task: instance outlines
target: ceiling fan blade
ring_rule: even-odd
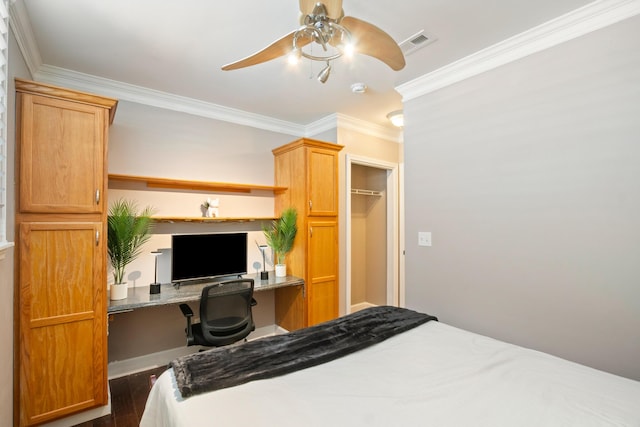
[[[327,16],[332,19],[337,20],[342,16],[342,0],[299,0],[300,10],[303,16],[310,15],[313,11],[317,3],[322,3],[325,7],[327,11]]]
[[[348,29],[352,35],[355,46],[356,52],[373,57],[383,62],[396,71],[401,70],[406,64],[403,52],[393,38],[379,28],[374,25],[353,17],[347,16],[341,20],[341,25]]]
[[[256,53],[240,60],[223,66],[221,70],[234,70],[262,63],[289,54],[293,49],[293,38],[296,31],[293,31]],[[300,38],[297,42],[298,47],[303,47],[311,41],[306,38]]]

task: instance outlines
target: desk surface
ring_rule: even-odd
[[[205,283],[183,284],[179,287],[175,287],[171,284],[162,284],[160,294],[149,294],[149,287],[128,288],[128,298],[120,300],[109,300],[107,311],[108,314],[113,314],[130,311],[139,308],[180,303],[199,300],[202,292],[202,288],[212,282],[203,282]],[[276,277],[274,272],[270,272],[268,280],[261,280],[257,274],[242,276],[245,278],[250,278],[254,279],[254,292],[274,289],[282,287],[304,285],[303,279],[294,276]]]

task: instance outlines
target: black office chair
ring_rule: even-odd
[[[225,346],[246,338],[255,328],[252,315],[252,307],[257,304],[253,297],[254,279],[237,279],[209,285],[203,288],[200,301],[200,323],[192,323],[193,312],[189,305],[181,303],[180,308],[187,321],[187,345],[216,346]]]

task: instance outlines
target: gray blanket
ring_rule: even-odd
[[[388,306],[380,306],[367,309],[336,319],[286,334],[268,337],[248,342],[238,346],[218,348],[182,357],[171,362],[180,392],[185,397],[229,387],[260,379],[270,378],[327,362],[380,342],[390,337],[437,318],[407,309]]]

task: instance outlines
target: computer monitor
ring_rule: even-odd
[[[247,232],[243,233],[219,233],[197,234],[178,234],[172,235],[172,245],[171,280],[173,284],[189,281],[230,276],[239,276],[247,273]]]

